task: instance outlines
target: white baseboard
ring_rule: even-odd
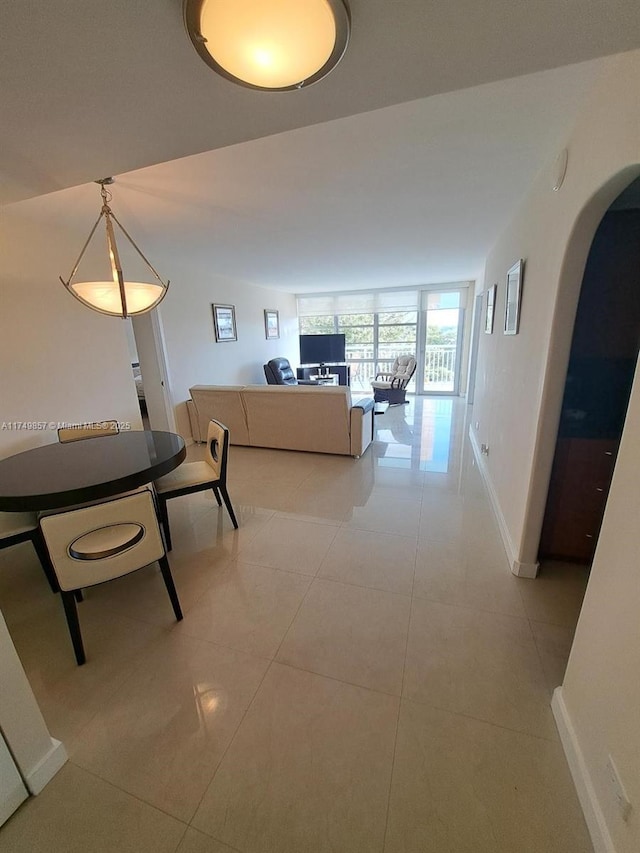
[[[562,695],[562,687],[557,687],[554,691],[551,705],[561,741],[586,822],[594,848],[595,853],[616,853],[615,848],[607,827],[593,784]]]
[[[539,566],[539,562],[532,563],[528,563],[517,560],[513,560],[511,566],[511,570],[514,575],[521,577],[533,579],[537,577]]]
[[[51,747],[49,751],[27,775],[25,781],[30,793],[37,795],[64,765],[68,758],[64,745],[58,740],[51,738]]]
[[[470,425],[469,435],[476,462],[486,488],[507,556],[512,573],[520,577],[531,578],[537,578],[539,563],[525,563],[517,559],[514,546],[509,533],[492,481],[485,464],[485,459],[480,450],[475,435]]]

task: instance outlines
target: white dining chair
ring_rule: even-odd
[[[229,438],[229,430],[222,424],[212,419],[209,423],[205,453],[205,460],[185,463],[154,482],[159,514],[162,524],[168,551],[172,548],[167,505],[167,500],[211,488],[220,508],[223,499],[233,525],[237,530],[238,524],[227,489],[227,469]]]
[[[151,491],[147,489],[113,500],[41,517],[39,524],[61,595],[77,663],[82,666],[86,659],[77,611],[75,592],[118,578],[158,561],[163,578],[177,621],[183,620],[182,613],[159,527]]]

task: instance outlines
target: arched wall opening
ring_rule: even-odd
[[[553,318],[548,355],[544,377],[539,420],[538,420],[531,478],[526,508],[520,557],[521,563],[536,564],[562,405],[575,319],[586,263],[597,228],[614,200],[640,175],[640,163],[626,167],[614,174],[593,193],[580,212],[571,231],[562,263]]]

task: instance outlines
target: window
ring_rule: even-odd
[[[371,382],[377,373],[390,370],[396,357],[405,354],[416,354],[418,311],[380,312],[351,314],[303,316],[299,319],[300,334],[323,334],[344,333],[346,338],[346,357],[351,367],[352,386],[358,390],[369,390]],[[410,391],[415,391],[415,382],[412,380],[408,387]]]
[[[464,319],[469,282],[453,282],[440,285],[425,285],[421,287],[330,292],[315,294],[300,294],[296,297],[301,334],[344,333],[346,338],[346,357],[351,366],[352,385],[357,392],[370,393],[370,383],[378,372],[388,372],[399,355],[412,354],[417,358],[417,369],[408,389],[416,393],[457,395],[460,381],[463,335],[469,328]]]
[[[336,332],[335,319],[333,316],[309,316],[309,317],[299,317],[299,330],[300,334],[332,334]]]
[[[374,314],[349,314],[336,316],[338,331],[345,334],[346,340],[346,357],[348,362],[355,362],[370,361],[374,359]]]

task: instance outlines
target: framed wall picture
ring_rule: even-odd
[[[485,311],[485,326],[484,330],[486,334],[492,334],[494,326],[494,316],[495,304],[497,289],[497,282],[487,290],[487,297]]]
[[[231,305],[213,304],[212,307],[216,342],[237,341],[237,335],[235,313],[235,306]]]
[[[517,335],[519,330],[520,308],[521,302],[524,261],[521,259],[509,269],[507,273],[506,304],[505,308],[504,335]]]
[[[265,335],[267,340],[276,339],[280,339],[279,316],[279,311],[272,309],[265,309],[264,313]]]

